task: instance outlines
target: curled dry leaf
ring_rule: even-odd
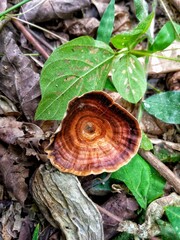
[[[94,204],[88,197],[82,188],[76,176],[69,174],[65,174],[60,172],[50,165],[46,164],[40,166],[36,172],[34,177],[32,181],[32,193],[35,200],[41,211],[50,224],[61,229],[63,234],[66,238],[66,240],[104,240],[103,231],[101,215]]]
[[[35,150],[33,149],[37,150],[39,145],[39,141],[44,139],[44,134],[40,127],[32,123],[25,123],[17,121],[16,120],[15,118],[11,117],[3,117],[1,118],[0,119],[0,140],[7,144],[9,144],[18,145],[32,153],[31,155],[35,155],[37,154]]]
[[[0,218],[1,228],[2,239],[6,240],[17,239],[19,231],[20,231],[22,221],[21,214],[22,210],[22,206],[19,203],[15,202],[10,205],[10,206],[7,210],[3,211],[2,217]]]
[[[113,34],[117,34],[123,31],[127,31],[130,30],[131,26],[130,16],[128,8],[127,8],[123,5],[115,5],[115,18]]]
[[[179,91],[180,89],[180,71],[176,71],[178,72],[168,74],[166,80],[166,84],[168,89],[172,91],[174,90]]]
[[[151,203],[147,209],[146,213],[145,222],[141,225],[136,224],[135,222],[127,221],[122,221],[119,225],[118,229],[117,230],[121,232],[126,232],[139,236],[139,238],[144,239],[151,239],[151,238],[160,234],[160,230],[156,221],[162,217],[164,213],[165,209],[165,207],[170,206],[179,206],[180,204],[180,196],[175,193],[173,193],[168,196],[160,198]]]
[[[32,230],[34,226],[34,224],[31,219],[27,216],[22,222],[20,231],[19,235],[18,240],[25,240],[32,239],[31,229]]]
[[[28,193],[28,187],[25,181],[29,174],[29,170],[26,167],[28,164],[26,157],[23,153],[21,148],[15,147],[11,145],[6,150],[1,144],[0,150],[4,152],[5,153],[1,156],[0,163],[0,172],[1,172],[4,184],[6,187],[6,189],[13,193],[13,194],[18,201],[23,205],[23,204],[27,197]]]
[[[90,18],[76,19],[72,18],[74,19],[64,20],[64,30],[70,34],[76,36],[76,37],[84,35],[88,35],[93,37],[94,36],[99,25],[99,21],[95,18]]]
[[[173,126],[169,124],[163,122],[157,119],[151,115],[144,111],[143,114],[142,119],[140,125],[142,130],[146,133],[151,135],[155,135],[156,136],[161,135],[168,131],[168,129],[174,128],[173,127]]]
[[[2,95],[0,95],[0,114],[3,115],[7,116],[8,115],[14,115],[19,116],[20,114],[17,109],[14,103],[4,96]]]
[[[17,143],[23,148],[29,149],[35,149],[37,150],[39,146],[39,142],[40,140],[44,140],[44,134],[41,128],[36,125],[32,123],[22,123],[22,128],[24,132],[24,135],[21,137],[17,139]],[[36,155],[36,151],[34,150],[34,154],[32,155]]]
[[[128,31],[130,29],[131,25],[130,17],[129,13],[128,8],[123,5],[121,5],[115,4],[115,18],[114,25],[113,34],[117,34],[123,31]],[[102,1],[93,0],[92,2],[95,6],[101,18],[109,3],[109,1],[101,2]]]
[[[15,120],[15,118],[11,117],[1,117],[0,120],[0,140],[8,144],[16,144],[17,139],[24,136],[24,133],[21,128],[22,127],[22,123]]]
[[[4,95],[15,103],[19,103],[21,108],[28,120],[33,120],[35,110],[39,101],[40,94],[39,81],[39,74],[34,71],[30,59],[23,54],[18,46],[15,41],[13,33],[4,29],[0,37],[0,41],[3,46],[3,56],[0,62],[0,79],[1,77],[0,85],[0,89],[4,94]]]
[[[23,6],[23,12],[25,12],[33,7],[33,11],[28,11],[28,12],[24,14],[24,18],[28,21],[33,22],[44,22],[59,18],[62,19],[66,19],[72,17],[74,12],[82,10],[82,8],[89,6],[90,6],[90,0],[45,0],[47,1],[32,0]]]

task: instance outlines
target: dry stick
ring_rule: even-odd
[[[156,169],[160,174],[161,175],[172,185],[177,192],[178,193],[180,194],[180,179],[164,164],[150,152],[149,151],[145,151],[141,149],[139,151],[140,155]]]
[[[101,213],[105,214],[115,220],[119,222],[122,222],[122,219],[110,212],[104,208],[102,207],[97,204],[95,204],[98,209]]]
[[[30,29],[27,30],[34,36],[32,37],[34,37],[45,46],[52,52],[54,49],[50,44],[43,39],[41,38],[43,37],[41,37]]]
[[[18,29],[23,33],[26,38],[34,47],[45,59],[48,59],[49,55],[41,46],[38,42],[28,31],[22,24],[21,22],[15,19],[12,19],[13,22]]]

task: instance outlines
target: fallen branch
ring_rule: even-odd
[[[161,176],[162,176],[173,186],[176,191],[176,192],[180,194],[180,180],[168,167],[152,154],[151,152],[140,149],[139,152],[141,156],[157,170]]]
[[[32,35],[23,25],[20,21],[14,18],[12,18],[12,20],[15,26],[23,33],[26,38],[34,47],[45,59],[48,59],[49,55],[45,50],[39,43]]]

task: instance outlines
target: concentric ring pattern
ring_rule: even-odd
[[[46,151],[52,164],[61,171],[71,173],[80,176],[84,176],[92,174],[98,174],[104,172],[113,172],[129,162],[132,157],[137,153],[141,139],[141,131],[138,122],[132,115],[119,105],[113,101],[109,95],[100,91],[96,91],[87,93],[80,97],[77,97],[70,102],[68,108],[67,113],[61,124],[60,131],[55,136],[53,141]]]

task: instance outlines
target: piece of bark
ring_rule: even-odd
[[[173,193],[168,196],[163,197],[156,200],[151,203],[148,207],[146,212],[145,221],[144,223],[140,225],[134,222],[128,221],[123,221],[119,223],[118,231],[123,232],[125,232],[124,231],[137,236],[141,239],[151,239],[151,238],[160,234],[160,230],[156,220],[160,219],[162,217],[167,206],[175,206],[173,205],[179,206],[180,204],[180,196],[175,193]]]
[[[63,234],[67,240],[104,240],[103,230],[102,219],[100,214],[93,202],[90,200],[82,188],[76,176],[70,174],[66,174],[62,173],[53,167],[49,164],[45,164],[40,166],[36,172],[34,177],[32,181],[32,194],[37,204],[47,220],[49,221],[51,225],[57,228],[60,228]]]

